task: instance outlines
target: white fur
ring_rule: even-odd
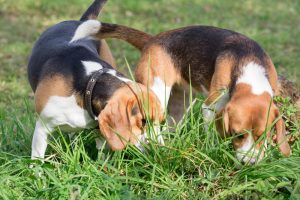
[[[158,77],[155,77],[154,80],[153,84],[151,88],[152,90],[156,95],[160,101],[161,105],[164,111],[167,106],[170,95],[171,91],[171,87],[166,86],[166,83]]]
[[[47,146],[47,141],[48,135],[53,129],[53,128],[48,126],[45,124],[39,119],[36,123],[35,129],[34,131],[32,143],[32,147],[31,158],[33,159],[42,158],[43,160]]]
[[[103,67],[100,63],[92,61],[81,61],[84,66],[86,73],[87,76],[91,75],[92,73],[101,69],[103,69]],[[112,69],[111,69],[106,72],[106,73],[116,77],[117,78],[122,81],[127,82],[132,82],[131,80],[123,77],[118,76],[116,71]]]
[[[166,107],[167,107],[171,91],[171,87],[167,86],[166,87],[166,83],[158,77],[155,77],[154,80],[151,90],[155,93],[159,100],[161,104],[163,110],[164,112]],[[154,130],[152,131],[150,131],[150,138],[155,140],[156,141],[161,145],[165,145],[164,140],[160,130],[160,126],[158,125],[154,125]]]
[[[116,77],[120,80],[124,82],[133,82],[131,80],[126,78],[117,76],[117,72],[114,70],[109,70],[107,73],[112,75]]]
[[[157,143],[164,146],[165,145],[163,137],[160,130],[160,125],[158,124],[159,125],[154,124],[153,127],[154,131],[152,132],[151,130],[150,135],[153,140],[159,142]]]
[[[99,21],[95,20],[88,20],[79,25],[75,32],[73,37],[70,42],[71,43],[80,39],[87,38],[85,37],[90,37],[96,34],[97,34],[101,27],[101,23]]]
[[[165,144],[164,139],[162,135],[160,130],[159,129],[159,133],[157,137],[158,144],[162,145],[163,147]]]
[[[272,97],[273,95],[273,93],[272,88],[267,78],[265,69],[261,66],[253,62],[251,62],[242,68],[242,73],[240,77],[238,79],[236,84],[241,83],[245,83],[251,86],[252,88],[252,93],[256,95],[260,95],[265,92],[268,92]]]
[[[159,142],[157,143],[164,146],[165,145],[163,137],[161,133],[160,132],[160,126],[158,125],[154,125],[154,131],[150,131],[149,137],[154,141],[155,141]],[[139,136],[138,141],[139,142],[135,144],[136,147],[143,152],[144,152],[144,147],[142,146],[149,143],[148,137],[148,133],[146,132],[145,132],[143,134]]]
[[[145,152],[145,150],[144,145],[147,144],[148,144],[147,134],[145,133],[141,135],[140,135],[138,139],[138,141],[135,145],[141,152]]]
[[[248,134],[248,136],[246,140],[243,144],[243,146],[237,149],[236,150],[236,156],[238,160],[243,162],[246,163],[253,164],[260,161],[263,157],[263,151],[259,156],[259,149],[258,151],[255,147],[255,143],[252,134]]]
[[[227,92],[223,94],[222,94],[220,98],[219,98],[215,104],[215,111],[218,112],[222,110],[226,105],[229,101],[230,100],[229,93]]]
[[[103,69],[103,67],[100,63],[92,61],[81,61],[84,66],[86,73],[87,76],[91,75],[93,72]]]
[[[50,124],[57,126],[62,126],[62,130],[70,130],[74,129],[76,130],[86,128],[92,128],[95,124],[95,120],[92,119],[89,115],[87,111],[82,108],[77,104],[76,99],[74,95],[67,97],[54,96],[50,97],[46,105],[42,111],[40,115],[41,118],[46,120],[47,123]]]
[[[32,158],[44,158],[46,147],[47,149],[47,139],[48,135],[55,127],[60,126],[61,130],[66,131],[74,131],[81,130],[85,128],[91,128],[96,126],[96,121],[92,119],[89,115],[86,110],[78,106],[74,95],[67,97],[54,96],[50,97],[46,105],[40,114],[40,119],[37,121],[34,133],[32,144],[32,155],[31,153]]]
[[[202,105],[202,110],[203,118],[204,122],[205,130],[208,131],[209,125],[213,122],[215,115],[215,113],[213,109],[209,106],[204,103]]]

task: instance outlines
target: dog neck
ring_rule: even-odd
[[[100,79],[98,79],[94,87],[93,91],[91,95],[91,100],[93,112],[95,116],[98,116],[101,111],[103,110],[107,103],[111,98],[116,91],[125,86],[126,82],[123,81],[109,74],[103,74]]]

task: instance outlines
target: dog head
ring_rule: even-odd
[[[275,104],[273,103],[272,98],[267,92],[260,95],[255,95],[248,92],[242,93],[241,91],[238,95],[234,95],[224,109],[219,115],[223,115],[223,126],[217,125],[220,133],[223,133],[223,136],[228,136],[233,137],[233,146],[236,151],[236,156],[241,162],[246,163],[253,164],[260,161],[264,157],[264,153],[267,142],[271,138],[270,127],[275,123],[276,134],[275,137],[280,150],[284,156],[288,156],[290,153],[290,147],[285,137],[285,129],[284,122],[280,115],[279,111]]]
[[[161,106],[158,99],[154,93],[147,89],[144,85],[132,83],[124,86],[117,90],[110,99],[105,107],[98,116],[100,130],[110,146],[113,151],[120,150],[124,149],[127,143],[131,143],[139,147],[139,141],[143,136],[144,131],[145,133],[145,128],[147,116],[150,121],[159,123],[163,121],[164,117]]]

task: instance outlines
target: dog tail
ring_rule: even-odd
[[[141,31],[125,26],[115,24],[105,23],[101,23],[101,27],[97,34],[96,35],[99,39],[114,38],[126,41],[127,42],[135,47],[141,51],[142,51],[144,47],[147,43],[152,37],[151,35]]]
[[[91,19],[96,19],[99,15],[99,14],[107,0],[94,0],[94,1],[85,12],[80,19],[80,21],[85,21]]]

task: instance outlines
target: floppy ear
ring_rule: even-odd
[[[99,127],[100,129],[102,134],[108,143],[110,147],[113,151],[121,150],[125,148],[126,144],[129,140],[128,127],[128,121],[123,119],[127,118],[121,115],[127,114],[126,113],[126,108],[122,109],[124,105],[121,105],[117,103],[119,102],[112,103],[114,102],[109,102],[105,107],[103,111],[98,115]]]
[[[150,111],[150,116],[151,120],[155,122],[160,123],[164,120],[165,117],[163,113],[161,105],[158,99],[154,93],[150,93],[151,98],[150,96],[149,101],[150,109],[149,113]]]
[[[226,133],[230,132],[229,131],[229,118],[228,109],[225,109],[223,117],[223,120]]]
[[[216,116],[215,120],[216,126],[217,129],[222,138],[224,138],[229,135],[228,130],[229,132],[229,120],[228,111],[225,110],[227,109],[223,109],[217,113]]]
[[[285,125],[283,119],[280,117],[278,109],[276,109],[275,112],[275,116],[280,118],[276,123],[275,128],[276,126],[276,141],[279,147],[279,149],[284,156],[289,156],[291,154],[291,150],[286,137]]]

